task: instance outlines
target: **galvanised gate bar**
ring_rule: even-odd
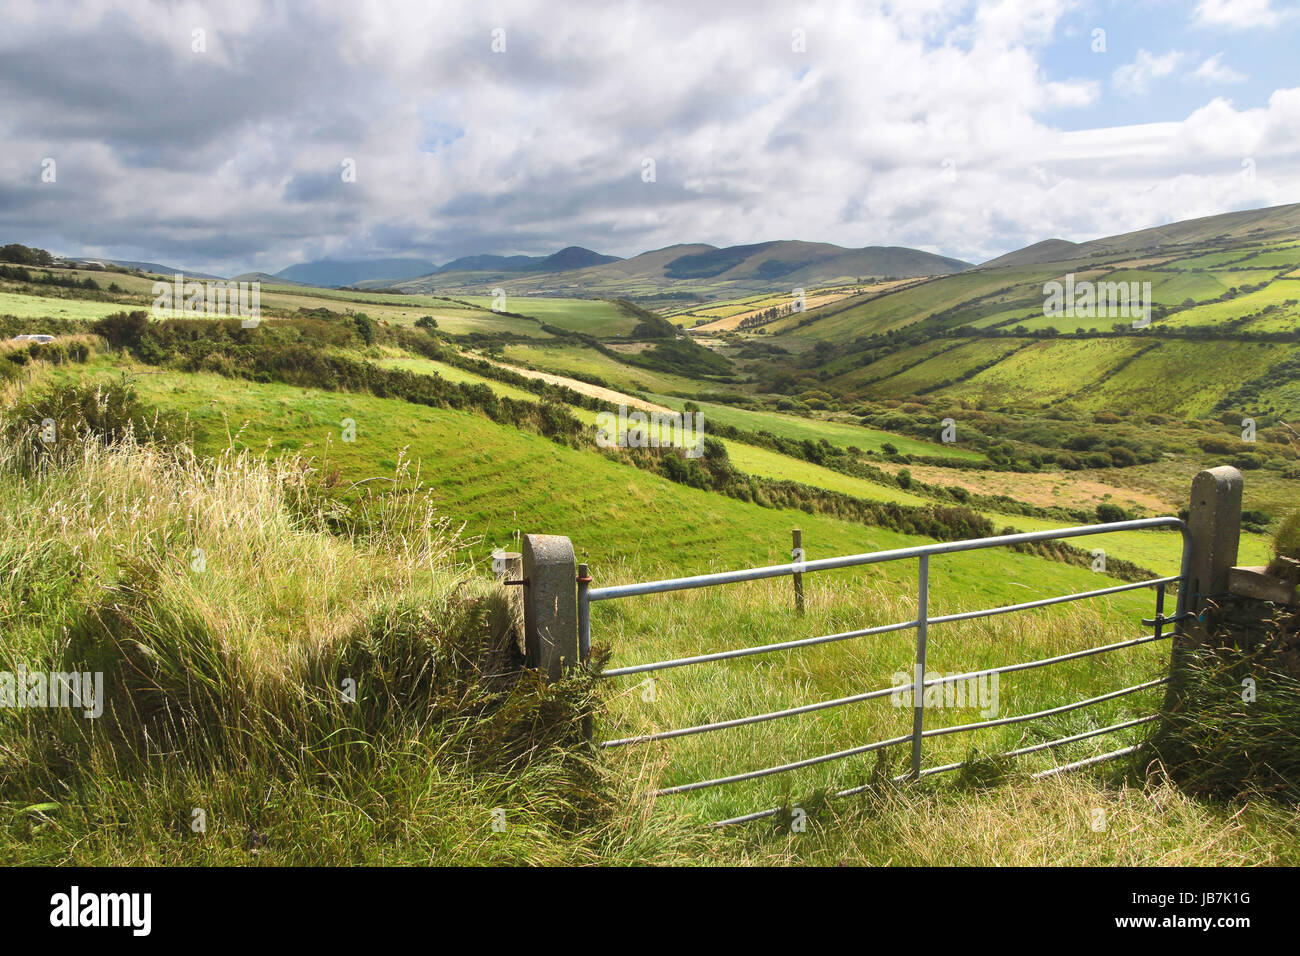
[[[914,700],[912,733],[761,769],[664,788],[655,795],[670,795],[770,776],[911,742],[911,771],[897,780],[916,779],[961,768],[965,762],[922,768],[922,749],[925,738],[1029,721],[1083,708],[1167,683],[1168,676],[1033,713],[928,730],[924,728],[924,688],[1019,671],[1129,648],[1174,637],[1188,614],[1189,571],[1192,543],[1187,524],[1175,517],[1158,517],[959,541],[725,572],[593,589],[584,565],[579,571],[577,601],[579,654],[585,662],[590,646],[590,604],[596,602],[911,559],[918,559],[917,615],[914,620],[838,633],[605,670],[603,677],[615,678],[754,655],[774,653],[903,630],[916,630],[914,681],[906,684],[775,711],[599,743],[602,748],[623,747],[754,724],[910,692]],[[1179,574],[1094,590],[1051,597],[1011,605],[937,616],[929,615],[929,563],[932,556],[1018,544],[1149,529],[1178,529],[1182,535],[1182,556]],[[1046,658],[931,679],[924,677],[929,625],[999,615],[1144,588],[1155,588],[1155,617],[1141,622],[1154,628],[1149,635]],[[1012,750],[1003,756],[1017,756],[1152,722],[1154,714],[1079,734]],[[1122,756],[1136,748],[1128,747],[1045,771],[1042,776]],[[774,808],[716,822],[719,826],[773,816],[780,811]],[[1164,615],[1166,587],[1178,583],[1176,611],[1171,618]],[[833,794],[842,798],[865,790],[861,785]]]

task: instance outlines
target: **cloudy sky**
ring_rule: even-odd
[[[438,262],[474,252],[543,254],[573,243],[623,257],[678,242],[739,243],[793,238],[851,245],[908,245],[976,262],[1047,237],[1085,239],[1195,216],[1300,200],[1300,10],[1293,0],[831,0],[668,0],[658,3],[558,0],[275,3],[5,0],[0,66],[0,242],[20,241],[64,253],[150,260],[220,274],[281,268],[306,259],[417,256]]]

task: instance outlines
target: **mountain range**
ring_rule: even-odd
[[[543,258],[476,256],[455,260],[429,274],[386,284],[411,293],[482,291],[485,285],[500,286],[513,293],[590,295],[707,294],[761,292],[886,276],[902,278],[948,274],[971,268],[969,262],[902,247],[872,247],[849,249],[831,244],[787,240],[723,247],[706,244],[680,244],[621,259],[573,247]],[[362,287],[380,284],[361,281]]]
[[[478,294],[500,286],[510,293],[613,297],[663,297],[709,298],[850,283],[866,279],[938,276],[969,270],[1073,261],[1140,250],[1157,250],[1219,238],[1261,238],[1296,228],[1300,221],[1300,203],[1197,218],[1082,242],[1052,237],[979,264],[906,247],[872,246],[854,249],[827,243],[785,240],[721,247],[708,244],[677,244],[624,259],[574,245],[542,256],[481,254],[460,257],[440,265],[416,257],[357,260],[324,259],[294,264],[274,273],[247,273],[233,278],[270,284],[397,289],[404,292]],[[78,262],[122,265],[164,275],[179,271],[203,280],[217,277],[154,263],[77,257]]]

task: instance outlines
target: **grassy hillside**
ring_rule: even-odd
[[[1031,758],[993,789],[941,777],[912,788],[877,786],[861,797],[821,806],[820,788],[867,782],[880,769],[867,757],[741,787],[638,803],[642,791],[856,743],[893,730],[904,714],[883,700],[753,729],[589,756],[559,746],[593,689],[580,679],[549,691],[492,678],[508,651],[501,593],[469,569],[447,513],[494,494],[490,482],[445,452],[475,444],[504,467],[521,451],[519,493],[581,458],[584,484],[622,493],[600,531],[642,534],[635,556],[590,549],[600,581],[721,562],[777,559],[784,544],[763,542],[760,508],[680,487],[460,411],[428,408],[405,429],[393,401],[181,374],[140,377],[148,397],[167,404],[191,389],[200,448],[229,446],[222,419],[250,421],[234,443],[273,447],[272,464],[229,452],[207,463],[161,448],[85,444],[34,473],[11,451],[0,458],[3,588],[8,653],[71,662],[91,653],[107,668],[142,668],[147,680],[114,690],[111,730],[89,736],[67,711],[7,711],[0,726],[6,757],[0,789],[11,817],[3,837],[8,858],[30,862],[195,864],[589,862],[1029,862],[1294,862],[1295,819],[1263,803],[1222,811],[1157,782],[1146,793],[1089,774],[1038,783],[1021,776],[1043,762]],[[878,569],[809,580],[808,617],[790,617],[788,581],[597,608],[593,631],[620,664],[908,617],[910,569]],[[608,684],[598,733],[606,737],[853,693],[882,682],[911,659],[908,639],[890,635],[663,676],[652,694]],[[1140,602],[1123,595],[1083,609],[934,629],[931,668],[944,671],[1035,656],[1134,633]],[[431,495],[380,494],[366,524],[333,534],[290,444],[295,438],[319,463],[349,474],[373,474],[369,459],[403,443],[420,452]],[[993,553],[935,561],[935,612],[1024,598],[1029,590],[1096,586],[1105,578],[1029,556]],[[1020,711],[1139,680],[1160,669],[1159,650],[1019,675],[1001,688],[1000,712]],[[807,835],[761,826],[709,832],[692,823],[781,803],[809,808]],[[799,514],[811,542],[838,550],[899,545],[905,538]],[[1096,726],[1078,711],[1030,733],[1006,731],[973,742],[983,750]],[[1080,838],[1098,800],[1131,826],[1106,843]],[[967,755],[967,743],[953,735],[927,749],[930,763]],[[342,413],[357,418],[359,448],[328,441]],[[715,542],[683,546],[682,530],[700,522],[716,526]],[[1113,720],[1153,704],[1139,695],[1092,717]],[[578,519],[581,503],[552,502],[547,521]],[[359,674],[360,704],[349,704],[332,689]],[[148,727],[166,758],[131,744]],[[933,711],[933,727],[977,715]],[[123,823],[132,838],[98,824],[107,816]],[[174,723],[148,723],[164,701]],[[758,533],[726,550],[738,526]],[[204,810],[205,832],[192,829],[193,809]],[[168,733],[184,734],[182,747],[167,749]]]
[[[676,740],[591,752],[571,732],[591,705],[603,740],[693,725],[885,688],[915,653],[908,631],[605,682],[583,672],[550,691],[522,676],[504,592],[487,578],[487,555],[533,531],[568,535],[599,585],[786,561],[796,526],[811,558],[906,546],[934,539],[1178,512],[1198,469],[1233,462],[1247,474],[1241,561],[1268,561],[1268,533],[1295,504],[1300,473],[1300,239],[1285,211],[1225,222],[1094,244],[1047,243],[1003,264],[892,285],[840,284],[803,314],[779,315],[783,297],[746,288],[727,272],[784,269],[697,246],[603,266],[610,283],[507,297],[508,315],[491,312],[490,284],[461,296],[265,286],[262,325],[124,315],[149,306],[151,277],[131,272],[45,269],[0,273],[0,338],[47,331],[56,343],[0,345],[0,670],[25,662],[95,665],[115,677],[113,722],[92,734],[70,716],[0,710],[0,841],[13,859],[50,862],[742,862],[1296,862],[1295,814],[1249,794],[1232,810],[1189,798],[1159,776],[1120,766],[1042,782],[1027,773],[1143,738],[1139,729],[1002,764],[988,755],[1154,712],[1158,688],[1033,723],[927,740],[927,767],[978,757],[974,772],[895,787],[905,747],[740,784],[645,801],[644,793],[903,734],[911,716],[887,698]],[[597,666],[620,666],[909,620],[916,610],[915,561],[807,577],[807,616],[793,616],[789,580],[599,604],[592,610]],[[1086,540],[1066,554],[995,550],[933,559],[931,613],[940,614],[1094,588],[1177,567],[1178,535],[1148,531]],[[928,666],[941,674],[1028,660],[1140,635],[1152,595],[1135,592],[1018,615],[934,626]],[[1022,714],[1156,678],[1167,672],[1167,644],[1005,675],[995,713]],[[703,412],[707,455],[595,447],[596,415],[621,403]],[[1149,328],[1106,317],[1044,316],[1044,282],[1151,282],[1155,310]],[[695,824],[776,805],[809,808],[813,828],[800,836],[769,823],[713,834]],[[655,296],[682,255],[697,299],[612,301],[623,294]],[[1086,813],[1101,802],[1129,825],[1123,836],[1094,841]],[[334,692],[355,671],[372,691],[351,711]],[[932,710],[931,730],[980,717],[968,707]],[[194,806],[210,809],[210,838],[195,839],[185,820]],[[32,435],[45,416],[60,422],[53,452]],[[875,781],[860,798],[826,804],[825,792]],[[96,821],[127,820],[131,846]],[[1092,548],[1106,550],[1109,575],[1087,566]],[[715,325],[679,340],[674,323]],[[489,825],[503,806],[511,825],[504,836]],[[130,413],[132,436],[110,425]]]

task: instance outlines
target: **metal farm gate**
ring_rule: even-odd
[[[1159,517],[942,543],[673,579],[595,588],[585,564],[577,568],[577,653],[585,662],[591,645],[590,604],[680,590],[706,588],[742,582],[914,559],[918,561],[916,616],[911,620],[825,635],[604,670],[603,677],[612,679],[754,655],[768,654],[899,631],[916,631],[913,682],[789,708],[626,738],[600,741],[600,748],[615,748],[719,731],[864,702],[895,694],[911,693],[914,703],[911,733],[808,758],[661,789],[655,795],[678,794],[770,776],[891,747],[911,744],[911,771],[897,780],[914,779],[959,769],[965,762],[923,768],[923,743],[925,738],[1035,720],[1094,705],[1170,682],[1168,676],[1031,713],[925,730],[925,688],[1035,668],[1165,640],[1175,636],[1186,617],[1191,546],[1188,525],[1176,517]],[[1177,529],[1183,536],[1182,558],[1178,574],[1077,593],[1046,597],[1018,604],[933,616],[929,613],[931,557],[1019,544],[1147,529]],[[1013,663],[929,680],[925,677],[927,638],[932,625],[1017,612],[1145,588],[1155,589],[1154,616],[1141,622],[1153,630],[1147,635],[1047,658]],[[1155,720],[1154,714],[1007,752],[1004,757],[1018,756],[1129,728]],[[1122,756],[1136,748],[1127,747],[1042,772],[1050,774]],[[719,826],[774,816],[780,811],[775,807],[715,822]],[[1166,588],[1178,584],[1176,611],[1170,618],[1164,615]],[[864,791],[863,785],[834,793],[839,798]]]

